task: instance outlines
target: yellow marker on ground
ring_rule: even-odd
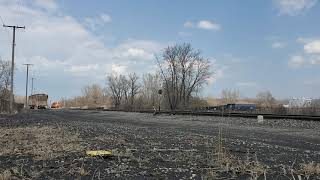
[[[108,156],[112,155],[112,152],[107,150],[94,150],[92,151],[86,151],[86,154],[89,156],[94,156],[92,157],[97,156]]]

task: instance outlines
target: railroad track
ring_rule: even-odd
[[[253,118],[257,118],[257,116],[262,115],[264,118],[269,119],[290,119],[307,120],[313,120],[317,121],[320,120],[320,116],[299,115],[287,115],[275,114],[257,113],[238,113],[234,112],[230,113],[212,112],[195,112],[183,113],[183,112],[180,114],[185,114],[185,115],[189,114],[190,115],[209,116],[215,116],[234,117],[240,117]],[[179,114],[178,112],[177,114]]]
[[[257,116],[261,115],[266,119],[292,119],[303,120],[316,121],[320,121],[320,116],[304,115],[294,115],[282,114],[262,113],[255,113],[235,112],[224,112],[204,111],[173,111],[175,112],[169,111],[161,111],[160,114],[166,114],[183,115],[204,116],[210,116],[231,117],[238,117],[253,118],[257,118]],[[89,108],[87,109],[75,109],[78,110],[86,110],[107,111],[112,111],[129,112],[150,113],[154,113],[154,111],[152,110],[129,111],[120,110],[100,109],[93,108]],[[159,114],[159,112],[156,113]]]

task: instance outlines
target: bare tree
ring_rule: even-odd
[[[124,99],[122,98],[124,102],[122,104],[128,107],[129,103],[130,91],[130,83],[128,79],[125,75],[120,75],[119,78],[119,86],[121,93],[122,91],[122,97],[123,95]]]
[[[107,96],[105,89],[103,89],[100,85],[96,84],[91,84],[93,85],[88,85],[83,87],[82,90],[82,95],[71,98],[65,99],[64,98],[60,100],[60,104],[61,102],[64,106],[65,107],[95,107],[93,108],[102,107],[110,107],[110,98],[111,97]]]
[[[236,103],[239,98],[240,94],[238,90],[227,89],[223,89],[225,90],[222,90],[222,94],[221,95],[222,99],[225,104],[231,104]]]
[[[130,96],[130,101],[131,109],[133,108],[134,104],[135,97],[138,93],[140,88],[140,85],[138,81],[139,78],[136,73],[133,73],[129,74],[128,78],[129,82]]]
[[[181,106],[185,108],[189,105],[190,99],[194,93],[198,91],[207,81],[211,74],[210,69],[209,71],[210,65],[208,59],[201,56],[199,51],[192,48],[190,44],[182,44],[180,45],[170,46],[164,49],[160,57],[157,57],[157,61],[164,84],[164,88],[167,99],[171,110],[174,110]]]
[[[118,109],[121,103],[121,101],[123,97],[124,92],[123,91],[123,83],[121,79],[123,79],[123,77],[116,75],[109,75],[107,78],[107,88],[109,93],[110,93],[112,100],[112,104]]]
[[[270,91],[266,91],[262,92],[259,92],[256,97],[257,99],[258,106],[259,105],[265,107],[272,107],[276,104],[276,100],[272,95]]]
[[[141,91],[142,91],[141,95],[144,102],[145,107],[152,107],[156,105],[156,101],[159,100],[158,97],[158,90],[162,89],[161,88],[162,82],[159,75],[157,74],[153,74],[147,73],[149,74],[144,74],[142,78],[142,83],[143,83]]]
[[[11,67],[9,62],[8,61],[4,61],[0,60],[0,98],[4,99],[8,99],[10,95],[9,89],[10,83],[10,67]]]
[[[115,108],[119,108],[121,104],[123,108],[133,108],[135,99],[137,94],[138,94],[140,87],[140,83],[138,82],[139,78],[136,73],[132,73],[127,76],[121,75],[109,75],[107,78],[107,90],[109,93],[112,99],[113,104]]]
[[[86,101],[88,106],[97,106],[102,105],[103,100],[105,95],[104,94],[103,88],[96,84],[94,84],[92,85],[85,86],[82,90],[83,96],[84,97]]]

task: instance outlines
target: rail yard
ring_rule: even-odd
[[[319,32],[320,0],[221,1],[189,1],[111,0],[107,1],[27,0],[0,0],[0,180],[67,179],[91,180],[112,179],[125,179],[230,180],[320,180],[320,36]]]
[[[0,122],[1,126],[0,155],[0,179],[5,177],[13,179],[72,179],[76,178],[91,179],[107,179],[112,178],[139,179],[143,178],[150,179],[166,178],[173,179],[265,179],[285,179],[302,178],[319,179],[320,143],[320,124],[316,121],[306,121],[286,119],[267,119],[259,123],[254,119],[235,117],[218,117],[179,115],[169,115],[163,114],[155,116],[151,114],[139,113],[103,111],[54,110],[34,110],[27,113],[22,113],[14,115],[1,115]],[[112,156],[106,157],[89,157],[84,153],[88,150],[112,150]]]

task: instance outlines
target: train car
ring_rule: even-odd
[[[254,104],[228,104],[224,107],[226,107],[225,109],[237,111],[251,111],[256,110],[256,105]]]
[[[30,96],[29,97],[29,105],[30,109],[44,109],[48,108],[48,95],[46,94],[34,94]]]
[[[212,111],[253,111],[257,109],[256,104],[238,104],[232,103],[234,104],[229,104],[213,106],[209,106],[205,107],[205,110]]]

